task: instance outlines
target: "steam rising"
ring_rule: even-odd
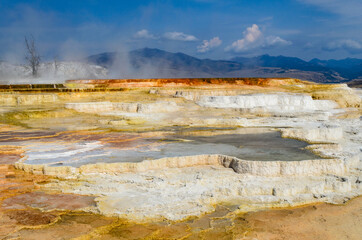
[[[164,62],[156,60],[154,61],[145,59],[141,56],[137,56],[134,52],[124,52],[116,54],[113,60],[113,64],[109,67],[108,78],[132,79],[143,78],[161,78],[184,77],[188,77],[192,76],[189,72],[178,69],[173,66],[168,62]]]
[[[0,84],[18,84],[51,83],[62,83],[68,79],[73,79],[104,78],[107,76],[108,70],[100,66],[92,65],[86,63],[76,62],[66,62],[53,62],[41,63],[39,67],[39,77],[33,79],[31,70],[28,66],[24,65],[17,65],[5,62],[0,62]]]

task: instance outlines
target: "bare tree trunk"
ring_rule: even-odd
[[[29,40],[25,35],[25,41],[27,52],[25,58],[27,60],[28,64],[32,71],[32,75],[33,77],[37,77],[38,75],[38,70],[40,63],[41,58],[36,49],[34,37],[31,34],[29,38]]]
[[[56,76],[58,71],[59,64],[58,60],[58,56],[55,56],[54,59],[54,76]]]

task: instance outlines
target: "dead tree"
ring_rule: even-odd
[[[54,75],[56,76],[58,71],[59,65],[58,56],[54,56],[53,62],[54,64]]]
[[[38,70],[40,63],[41,58],[36,49],[34,37],[31,34],[29,38],[28,39],[25,35],[25,41],[27,52],[25,58],[27,61],[30,68],[31,68],[33,77],[37,77],[38,75]]]

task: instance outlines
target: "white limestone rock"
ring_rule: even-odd
[[[337,104],[335,102],[327,100],[313,100],[310,96],[306,95],[288,94],[281,93],[279,94],[255,94],[232,96],[202,96],[198,102],[199,105],[205,107],[225,108],[229,108],[250,109],[251,111],[264,110],[270,112],[306,112],[324,110],[329,110],[337,107]]]
[[[343,130],[342,128],[338,126],[328,125],[322,125],[315,128],[314,127],[306,128],[300,128],[282,129],[282,137],[298,139],[312,143],[335,143],[340,141],[343,140]]]

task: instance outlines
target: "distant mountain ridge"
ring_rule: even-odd
[[[309,61],[312,63],[329,68],[330,68],[336,71],[342,76],[350,80],[358,78],[362,76],[362,59],[350,58],[343,59],[339,60],[332,60],[334,59],[328,60],[324,60],[316,59],[316,58]]]
[[[158,49],[147,48],[143,48],[124,53],[110,52],[89,56],[85,61],[111,69],[117,70],[119,66],[123,66],[122,70],[124,74],[131,68],[133,69],[127,75],[135,78],[140,77],[147,77],[151,78],[164,77],[290,77],[319,82],[344,82],[362,77],[362,59],[348,58],[340,60],[326,60],[314,59],[307,61],[294,57],[276,56],[263,55],[249,58],[243,57],[235,57],[229,60],[222,60],[200,59],[180,52],[176,53],[169,52]]]
[[[276,56],[264,55],[260,55],[262,56],[253,57],[249,58],[237,57],[230,59],[233,61],[241,63],[245,66],[248,67],[278,67],[288,69],[296,69],[306,71],[324,71],[328,70],[327,68],[322,66],[311,63],[295,57]]]
[[[132,51],[129,53],[131,63],[137,67],[140,67],[149,60],[153,61],[154,63],[159,62],[168,66],[173,69],[179,69],[186,68],[198,71],[199,69],[203,72],[214,72],[225,71],[227,72],[232,71],[239,70],[241,66],[237,63],[232,61],[221,60],[199,59],[180,52],[176,53],[172,53],[164,51],[157,49],[153,49],[145,48]]]

